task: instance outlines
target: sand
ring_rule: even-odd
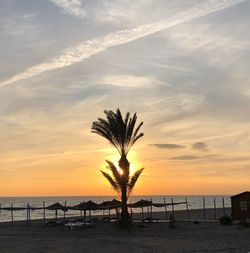
[[[0,223],[0,253],[7,253],[73,253],[92,252],[97,253],[124,252],[128,253],[136,252],[155,253],[170,252],[241,252],[243,253],[250,252],[250,229],[246,228],[239,228],[237,224],[230,226],[222,226],[216,221],[200,221],[198,225],[191,221],[177,221],[175,230],[168,227],[168,223],[161,222],[150,224],[136,224],[127,232],[120,230],[117,224],[103,223],[98,223],[94,228],[84,228],[77,230],[66,229],[62,226],[56,227],[48,227],[41,221],[32,221],[28,227],[25,222],[15,222],[14,224],[6,223]],[[164,216],[164,213],[158,215]]]

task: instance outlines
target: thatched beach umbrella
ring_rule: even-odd
[[[98,210],[99,209],[99,205],[96,203],[90,200],[86,202],[85,205],[86,210],[89,210],[89,220],[91,223],[91,210]]]
[[[86,202],[85,205],[86,210],[95,210],[99,209],[99,205],[96,203],[90,200]]]
[[[89,213],[89,217],[91,220],[91,210],[96,210],[100,209],[99,205],[96,203],[90,200],[86,202],[82,202],[70,208],[73,210],[80,210],[81,212],[81,219],[82,217],[82,211],[84,211],[84,223],[86,220],[86,212],[88,209]]]
[[[73,210],[84,210],[85,208],[85,202],[82,202],[78,204],[70,208]]]
[[[117,219],[118,217],[118,213],[117,209],[121,207],[121,201],[119,201],[115,199],[111,200],[113,201],[106,201],[100,204],[99,205],[100,209],[102,209],[103,211],[103,217],[104,215],[104,210],[108,210],[107,209],[109,210],[109,219],[110,217],[110,210],[112,209],[116,209]]]
[[[89,218],[91,221],[91,210],[96,210],[100,209],[98,204],[90,200],[86,202],[83,202],[73,207],[74,209],[83,210],[84,210],[84,223],[86,219],[86,210],[90,211],[89,212]]]
[[[131,206],[129,207],[136,208],[147,207],[152,205],[152,201],[144,200],[142,199],[134,203],[128,205]]]
[[[156,207],[160,208],[163,207],[165,208],[166,219],[168,219],[167,208],[167,206],[172,206],[172,215],[174,215],[174,207],[175,205],[186,204],[187,206],[187,200],[182,202],[173,202],[173,200],[172,198],[170,203],[166,203],[165,197],[164,199],[164,203],[152,203],[153,206]],[[187,213],[188,211],[188,206],[187,208]]]
[[[57,220],[58,209],[59,210],[65,211],[64,212],[68,210],[65,206],[62,205],[58,202],[55,203],[51,205],[46,208],[48,210],[55,210],[55,219]]]
[[[86,203],[84,202],[82,202],[70,208],[73,210],[80,210],[80,215],[82,220],[82,212],[84,209],[84,223],[86,219]]]
[[[142,209],[141,218],[143,221],[144,219],[144,212],[143,208],[146,207],[151,207],[152,205],[152,201],[144,200],[142,199],[134,203],[130,204],[129,203],[129,207],[134,208],[140,208]]]
[[[186,204],[187,203],[185,200],[184,202],[180,202],[166,203],[152,203],[153,206],[158,207],[172,206],[173,205]]]
[[[106,201],[100,204],[99,205],[100,208],[103,209],[114,209],[120,207],[121,207],[121,202],[115,199],[111,200],[113,201]]]

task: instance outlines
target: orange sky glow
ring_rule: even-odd
[[[91,123],[106,115],[102,111],[120,109],[124,116],[126,112],[137,113],[139,123],[143,121],[142,131],[145,135],[132,148],[128,156],[132,173],[141,168],[145,168],[133,191],[134,195],[173,195],[234,194],[250,190],[250,80],[249,76],[250,56],[250,14],[250,0],[203,0],[181,1],[177,0],[137,1],[37,1],[33,5],[26,1],[0,1],[0,43],[0,53],[2,60],[0,70],[0,196],[48,196],[117,195],[99,171],[107,168],[104,160],[108,159],[117,164],[119,156],[116,150],[104,139],[91,132]]]

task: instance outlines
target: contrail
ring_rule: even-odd
[[[34,66],[27,69],[23,72],[15,75],[8,79],[0,83],[0,88],[18,81],[36,76],[44,72],[53,70],[63,68],[82,61],[94,55],[104,51],[111,47],[128,43],[138,39],[158,32],[167,29],[176,25],[191,21],[215,12],[219,11],[246,1],[247,0],[208,0],[186,11],[182,11],[158,22],[151,23],[131,29],[127,29],[111,33],[105,36],[100,37],[82,42],[77,46],[69,48],[63,51],[61,55],[43,63]]]

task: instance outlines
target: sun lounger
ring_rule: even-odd
[[[57,226],[63,226],[64,224],[64,222],[58,221],[50,221],[46,223],[46,226],[52,227]]]
[[[143,222],[150,223],[152,223],[157,222],[158,224],[159,220],[158,218],[147,218],[143,220]]]
[[[89,223],[87,222],[88,223],[80,222],[69,222],[63,225],[67,228],[70,228],[71,230],[85,228],[89,228],[94,227],[94,224]]]

